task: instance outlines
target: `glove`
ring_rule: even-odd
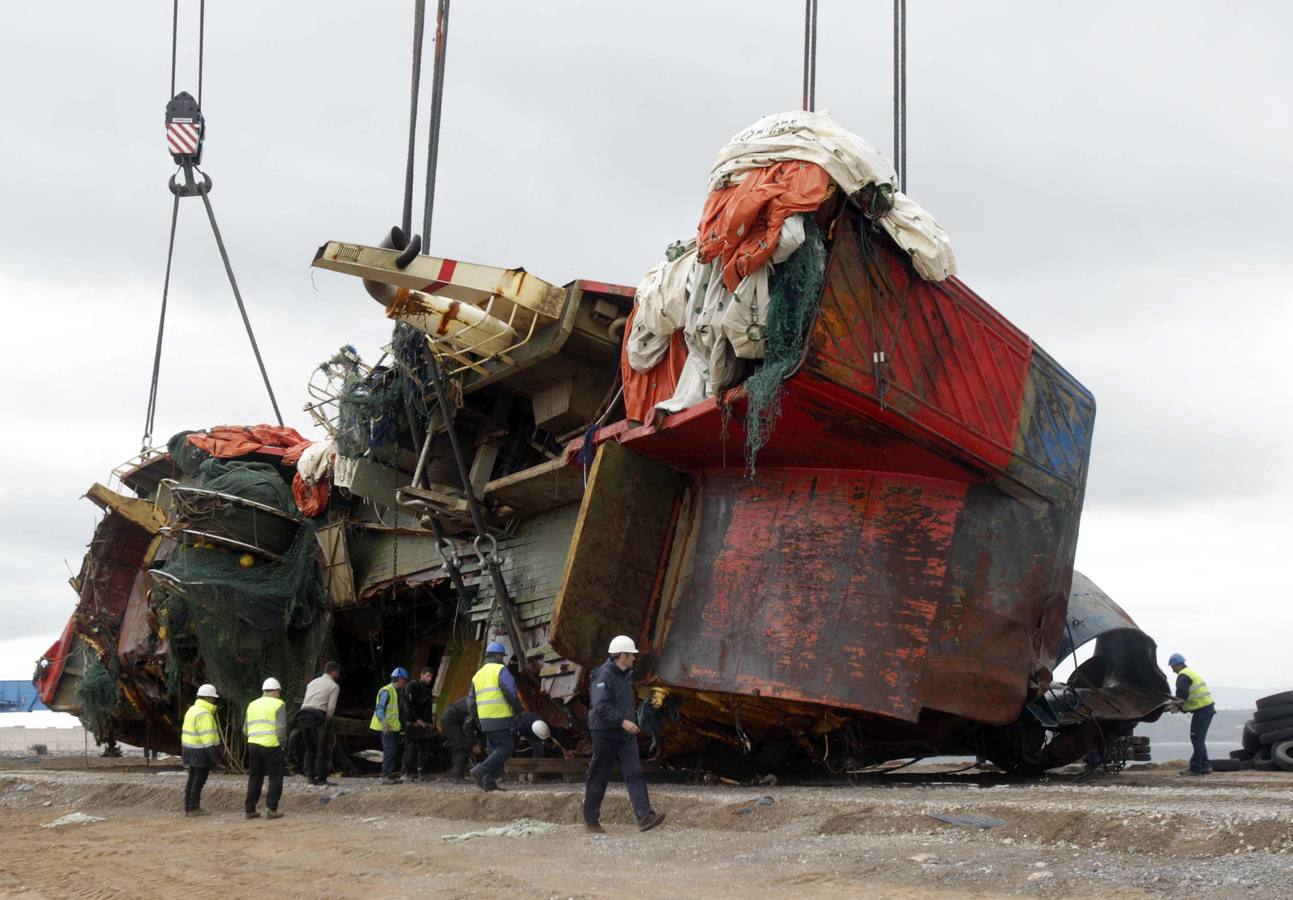
[[[385,735],[390,733],[390,727],[388,722],[384,721],[383,720],[381,730],[382,734]]]

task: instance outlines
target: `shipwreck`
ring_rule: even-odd
[[[393,665],[433,668],[439,708],[464,695],[488,640],[505,643],[526,704],[546,718],[569,755],[585,747],[586,677],[615,633],[639,641],[640,719],[651,756],[667,764],[747,772],[821,768],[853,772],[887,759],[970,754],[1010,771],[1039,771],[1093,754],[1116,758],[1137,722],[1158,717],[1169,697],[1152,641],[1115,602],[1073,568],[1096,411],[1093,395],[1045,351],[957,278],[949,243],[931,216],[898,191],[888,163],[820,113],[792,113],[755,123],[719,154],[697,240],[679,242],[637,288],[582,278],[558,287],[527,272],[428,256],[398,228],[375,244],[331,240],[316,251],[313,267],[358,278],[355,316],[384,312],[394,323],[391,343],[371,363],[346,346],[313,373],[306,407],[322,439],[271,426],[200,428],[134,458],[86,495],[105,510],[77,578],[78,607],[35,674],[45,704],[78,713],[102,736],[177,753],[179,720],[199,681],[210,680],[236,705],[257,697],[262,677],[278,676],[291,709],[325,657],[345,668],[335,730],[337,766],[377,740],[367,728],[371,699]],[[1094,649],[1064,682],[1055,674],[1083,645]],[[745,223],[730,198],[763,199]]]

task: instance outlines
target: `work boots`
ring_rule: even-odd
[[[640,831],[644,832],[650,830],[663,822],[665,818],[665,814],[652,811],[646,818],[639,822],[638,826]]]

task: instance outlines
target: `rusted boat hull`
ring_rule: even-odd
[[[1095,414],[1093,397],[1052,359],[959,281],[924,282],[888,241],[869,235],[848,212],[836,224],[821,303],[799,370],[785,382],[780,419],[750,478],[743,456],[745,398],[739,389],[726,396],[727,411],[711,401],[671,416],[658,425],[603,429],[581,516],[598,518],[597,542],[615,545],[614,528],[623,528],[639,555],[653,556],[661,573],[647,592],[617,589],[611,602],[589,569],[615,564],[604,553],[582,554],[578,542],[593,538],[578,530],[553,628],[552,644],[570,658],[591,665],[610,633],[633,632],[646,643],[647,682],[692,697],[703,695],[738,717],[742,706],[772,708],[809,718],[835,715],[886,717],[896,730],[945,715],[986,725],[1008,725],[1048,686],[1060,649]],[[642,529],[640,516],[606,515],[629,504],[645,474],[658,467],[678,474],[670,527]],[[774,727],[778,716],[753,714]]]

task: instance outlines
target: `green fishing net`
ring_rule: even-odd
[[[770,300],[765,330],[765,355],[761,365],[744,383],[748,401],[746,416],[746,460],[750,474],[754,475],[758,453],[767,442],[781,414],[780,402],[783,382],[798,364],[808,330],[817,313],[826,269],[826,247],[823,235],[812,218],[805,216],[805,241],[786,261],[773,267],[769,279]]]
[[[83,726],[94,735],[96,742],[105,743],[115,738],[116,726],[114,711],[122,698],[114,674],[108,670],[96,654],[86,653],[88,660],[83,673],[76,683],[76,696],[80,707],[79,718]]]

